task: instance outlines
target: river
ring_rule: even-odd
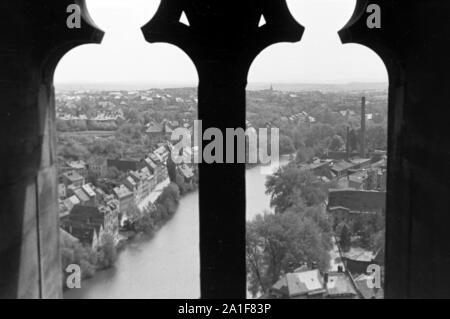
[[[69,299],[143,299],[200,298],[199,257],[198,192],[182,197],[177,213],[152,239],[144,239],[132,241],[122,250],[114,267],[105,271],[98,272],[93,278],[82,282],[82,288],[65,291],[64,298]],[[265,185],[266,175],[262,172],[260,167],[255,167],[246,171],[247,189],[247,220],[251,219],[256,215],[266,210],[270,210],[270,198],[265,193]],[[286,163],[288,159],[283,159],[282,164]]]

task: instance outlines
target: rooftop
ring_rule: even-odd
[[[83,188],[79,188],[74,190],[75,195],[79,198],[81,202],[86,202],[90,200],[89,196],[81,189]]]
[[[153,161],[148,157],[147,156],[144,160],[147,164],[148,165],[153,168],[156,168],[157,165],[156,165],[154,161]]]
[[[86,163],[84,161],[80,160],[81,161],[75,161],[67,162],[67,165],[72,168],[75,169],[85,169],[86,167]]]
[[[161,123],[153,123],[155,122],[147,124],[147,128],[146,133],[162,133],[163,131],[163,124]]]
[[[370,158],[361,158],[357,157],[359,158],[354,158],[350,159],[350,162],[356,164],[362,164],[368,162],[372,161],[371,160]]]
[[[375,254],[371,251],[366,250],[362,248],[358,248],[352,247],[349,251],[343,254],[343,257],[349,259],[359,261],[370,262],[375,258]]]
[[[62,175],[72,182],[75,182],[83,179],[83,177],[75,171],[68,171],[62,174]]]
[[[133,194],[125,185],[121,184],[120,186],[114,188],[113,190],[116,195],[119,199],[130,196],[134,195]]]
[[[354,164],[344,161],[340,161],[331,166],[331,169],[337,172],[343,171],[348,169],[354,166]]]
[[[83,189],[86,194],[90,197],[95,197],[96,195],[96,194],[94,190],[92,185],[90,184],[86,184],[82,186]]]
[[[343,296],[351,296],[349,295],[357,296],[358,294],[357,290],[353,283],[351,278],[348,274],[341,272],[333,272],[328,274],[328,280],[327,285],[328,295],[332,297]]]
[[[287,273],[286,278],[290,297],[300,296],[306,294],[308,295],[317,293],[324,292],[324,284],[322,280],[322,277],[318,269],[311,270],[297,273]]]
[[[355,284],[358,290],[365,300],[366,299],[382,299],[384,296],[384,292],[383,288],[369,288],[367,284],[369,280],[373,280],[373,278],[374,274],[366,275],[368,274],[362,274],[356,278],[355,279]]]

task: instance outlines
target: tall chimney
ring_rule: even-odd
[[[360,139],[361,137],[360,146],[360,157],[364,158],[365,157],[365,153],[366,125],[366,99],[363,95],[361,102],[361,134]]]
[[[347,126],[346,131],[346,159],[348,162],[350,155],[350,142],[349,140],[350,130],[349,126]]]

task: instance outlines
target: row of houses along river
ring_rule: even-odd
[[[177,213],[152,239],[141,239],[132,241],[122,250],[114,267],[108,270],[96,273],[95,277],[82,282],[82,288],[65,291],[64,297],[68,299],[100,299],[143,298],[148,299],[169,298],[199,298],[200,294],[199,259],[199,212],[198,191],[182,197]],[[270,197],[265,194],[265,184],[266,176],[258,166],[247,170],[246,174],[247,184],[247,220],[251,219],[257,214],[270,209]],[[287,163],[288,159],[283,157],[281,164]]]

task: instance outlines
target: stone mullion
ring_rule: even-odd
[[[196,67],[199,75],[198,99],[199,117],[203,122],[203,130],[213,127],[221,129],[223,135],[227,128],[245,128],[246,80],[248,71],[254,58],[264,49],[272,44],[283,41],[299,41],[303,32],[303,27],[292,18],[284,0],[270,0],[266,1],[248,0],[235,2],[220,0],[210,4],[203,0],[189,0],[182,2],[163,0],[155,16],[142,28],[146,40],[150,42],[166,42],[176,45],[189,55]],[[201,298],[246,298],[245,226],[245,164],[203,163],[199,165],[200,183],[200,232]],[[190,26],[180,25],[179,20],[182,12],[186,13]],[[258,25],[261,14],[265,15],[267,24],[262,29]],[[224,147],[224,158],[226,158],[226,147]]]
[[[199,166],[200,182],[200,240],[201,272],[201,298],[246,298],[245,233],[245,164],[203,163]],[[221,60],[217,62],[200,62],[198,98],[199,118],[202,122],[203,131],[209,128],[219,128],[223,136],[223,160],[226,160],[226,143],[225,138],[226,128],[245,128],[245,122],[246,118],[245,105],[246,70],[232,61]],[[204,147],[210,141],[204,141]]]

